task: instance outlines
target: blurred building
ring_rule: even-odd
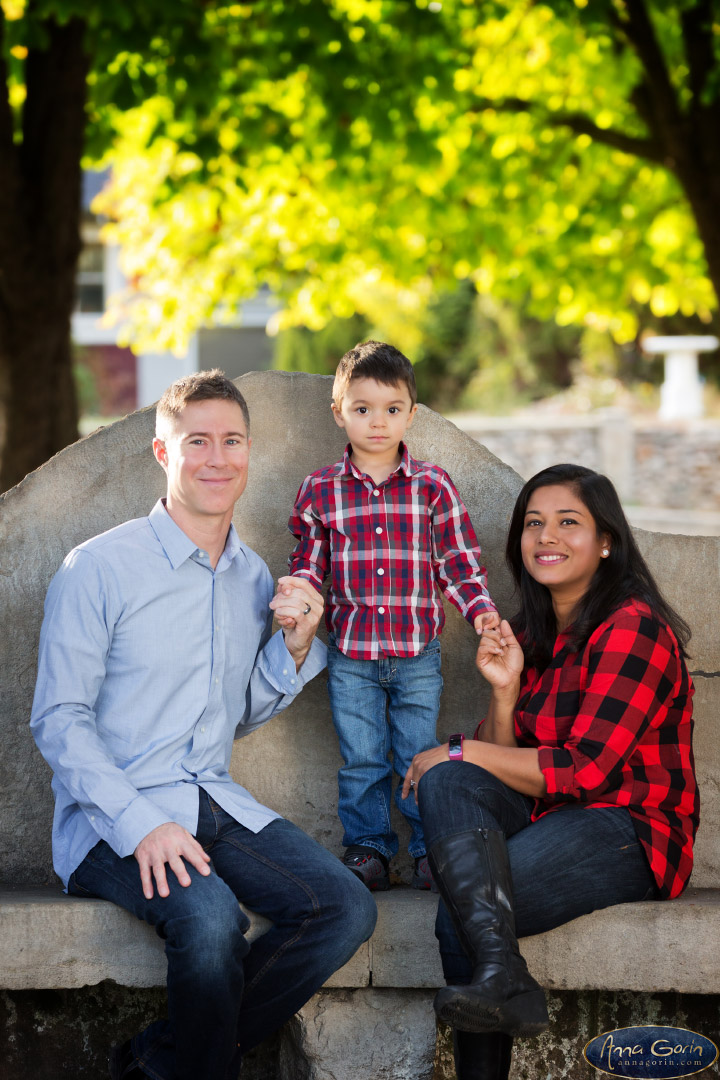
[[[194,371],[219,367],[232,379],[253,370],[263,370],[272,367],[272,344],[266,333],[267,322],[277,307],[268,291],[262,291],[244,306],[238,325],[202,328],[193,336],[186,354],[181,358],[169,353],[135,355],[132,350],[117,345],[117,327],[105,327],[101,323],[108,297],[124,288],[125,282],[119,263],[118,249],[101,241],[100,233],[102,222],[91,210],[92,201],[107,180],[108,172],[86,171],[83,178],[82,211],[82,230],[83,246],[78,267],[75,310],[72,319],[72,332],[82,396],[87,410],[101,416],[118,416],[155,402],[172,381]]]

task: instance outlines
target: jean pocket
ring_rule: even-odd
[[[93,894],[88,890],[82,887],[77,881],[75,872],[73,872],[68,880],[68,894],[72,896],[78,896],[89,897]]]
[[[421,651],[418,655],[421,656],[427,656],[440,653],[441,649],[441,644],[439,638],[435,638],[430,641]]]

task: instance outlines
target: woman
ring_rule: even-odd
[[[417,755],[405,779],[404,794],[416,788],[427,840],[429,861],[442,898],[436,927],[447,985],[435,998],[436,1012],[454,1027],[458,1080],[506,1080],[514,1035],[538,1034],[548,1023],[544,995],[520,956],[516,937],[543,932],[593,910],[619,903],[678,896],[690,877],[698,804],[692,749],[692,687],[684,660],[689,628],[664,601],[636,545],[613,486],[607,478],[580,466],[558,465],[539,472],[521,489],[510,526],[506,554],[522,603],[515,620],[483,634],[476,663],[491,687],[490,707],[473,740],[450,739],[458,759],[449,759],[448,744]]]

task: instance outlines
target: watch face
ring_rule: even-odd
[[[462,739],[460,736],[453,736],[449,741],[449,757],[453,758],[455,757],[462,758],[463,754]]]

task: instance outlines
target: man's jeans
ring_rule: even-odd
[[[420,806],[428,848],[438,841],[454,834],[481,828],[498,829],[505,833],[512,876],[517,937],[536,934],[559,926],[583,914],[615,904],[658,898],[654,879],[628,810],[623,807],[586,807],[579,803],[569,803],[531,823],[534,800],[519,794],[484,769],[469,762],[445,762],[427,771],[418,784]],[[436,926],[446,981],[452,985],[469,983],[473,967],[459,942],[448,913],[441,901]]]
[[[419,813],[414,798],[400,799],[402,780],[415,754],[437,745],[436,728],[442,686],[440,644],[436,638],[416,657],[385,657],[375,660],[356,660],[342,654],[331,637],[328,648],[328,686],[333,718],[344,763],[338,774],[339,789],[338,814],[344,829],[343,845],[365,845],[373,847],[389,858],[398,852],[398,839],[390,824],[393,768],[401,779],[395,790],[395,803],[412,826],[409,853],[415,857],[424,855],[426,850]],[[392,749],[393,763],[387,758]]]
[[[98,896],[118,904],[152,925],[166,942],[169,1020],[155,1023],[133,1039],[132,1049],[143,1071],[157,1080],[236,1080],[242,1054],[269,1036],[299,1009],[337,968],[346,963],[375,927],[376,907],[369,891],[341,862],[287,820],[275,820],[255,834],[236,822],[201,790],[197,838],[211,857],[211,874],[206,878],[186,863],[192,884],[184,889],[167,866],[169,897],[143,898],[138,865],[133,855],[120,859],[104,841],[96,845],[70,879],[69,890],[73,895]],[[238,905],[238,900],[273,921],[273,927],[249,946],[244,936],[249,921]]]

